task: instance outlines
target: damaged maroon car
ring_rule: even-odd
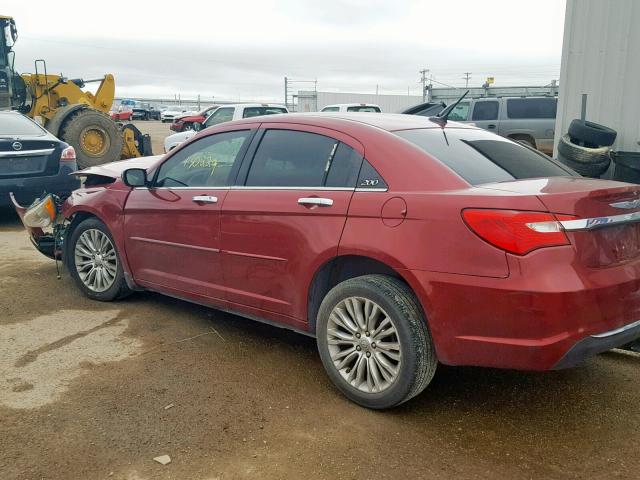
[[[229,122],[204,130],[164,156],[117,162],[80,171],[86,182],[65,201],[56,220],[55,199],[45,200],[22,214],[26,226],[57,226],[51,238],[34,231],[38,248],[62,259],[78,287],[90,298],[108,302],[144,288],[315,336],[321,360],[331,380],[349,399],[373,409],[397,406],[421,392],[430,382],[439,363],[530,370],[569,368],[596,354],[640,338],[640,186],[612,181],[587,179],[537,151],[484,130],[436,118],[403,115],[338,113],[278,115]]]

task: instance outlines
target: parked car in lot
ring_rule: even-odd
[[[161,111],[160,118],[163,123],[168,122],[173,122],[174,118],[187,115],[194,113],[189,107],[183,106],[175,106],[167,108],[166,110]]]
[[[347,103],[345,104],[339,104],[329,105],[322,108],[320,112],[361,112],[380,113],[381,111],[380,107],[374,104],[360,103]]]
[[[131,121],[133,118],[133,110],[131,106],[127,105],[119,105],[113,107],[109,113],[110,117],[114,120],[119,121]]]
[[[9,193],[13,192],[14,196],[20,203],[29,205],[45,191],[62,196],[67,196],[80,185],[79,179],[68,174],[76,170],[76,156],[73,147],[59,140],[31,119],[16,112],[8,111],[0,111],[0,206],[10,205]]]
[[[522,142],[548,154],[552,154],[553,148],[557,102],[557,97],[490,97],[464,100],[460,102],[449,116],[450,120],[462,122],[470,122],[481,128],[488,130],[508,138]],[[424,109],[434,115],[439,112]],[[426,115],[419,111],[412,114]]]
[[[438,363],[544,371],[573,366],[590,356],[640,337],[637,294],[640,281],[640,186],[604,180],[585,179],[533,149],[477,128],[415,115],[341,114],[278,115],[225,123],[206,130],[167,155],[93,167],[81,172],[87,182],[65,202],[61,215],[70,222],[63,233],[62,257],[79,289],[90,298],[107,302],[144,288],[316,336],[320,356],[331,380],[350,399],[369,408],[393,407],[420,393],[431,381]]]
[[[209,115],[203,123],[194,122],[192,129],[171,135],[166,137],[164,143],[165,154],[195,135],[199,130],[213,126],[228,121],[265,115],[288,113],[287,108],[281,105],[275,104],[236,104],[234,105],[224,105],[209,112]]]
[[[160,110],[156,108],[152,105],[148,103],[137,103],[132,109],[132,120],[160,120],[160,116],[161,114]]]
[[[204,122],[207,117],[215,110],[220,107],[217,105],[213,105],[215,106],[210,106],[199,112],[193,115],[188,115],[175,117],[170,127],[171,131],[180,132],[187,130],[192,130],[194,124]]]

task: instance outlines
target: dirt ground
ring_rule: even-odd
[[[431,386],[415,399],[392,411],[378,412],[361,409],[340,395],[325,376],[313,339],[152,293],[139,293],[121,302],[97,303],[83,297],[65,272],[57,281],[55,263],[34,251],[13,212],[0,211],[0,479],[27,479],[233,479],[506,478],[640,478],[640,355],[616,353],[603,354],[572,370],[543,373],[527,373],[489,369],[440,367]],[[163,467],[152,458],[169,454],[171,463]]]

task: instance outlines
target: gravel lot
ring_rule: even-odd
[[[310,479],[425,478],[637,478],[640,474],[640,355],[613,353],[603,354],[574,370],[544,373],[527,373],[489,369],[440,367],[432,384],[421,396],[390,412],[367,411],[344,400],[325,376],[312,339],[237,317],[151,293],[139,293],[123,301],[107,304],[90,301],[82,296],[65,273],[56,281],[55,263],[34,251],[13,212],[0,210],[0,479],[270,479],[306,477]],[[157,137],[169,127],[158,122],[138,122]],[[166,453],[173,461],[164,467],[152,459]],[[154,138],[154,151],[162,153],[161,138]]]

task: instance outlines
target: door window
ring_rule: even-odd
[[[448,120],[455,121],[466,121],[468,117],[469,113],[470,105],[468,102],[462,102],[456,106],[451,112],[448,117]]]
[[[246,186],[288,187],[354,187],[362,159],[361,155],[348,146],[330,137],[313,133],[287,130],[267,130],[264,135],[257,150],[247,176]]]
[[[339,111],[339,107],[326,107],[322,109],[321,112],[337,112]]]
[[[228,185],[228,178],[234,163],[250,135],[250,130],[225,132],[205,137],[188,145],[170,158],[161,166],[155,182],[155,187],[218,187]]]
[[[205,126],[208,127],[232,120],[233,118],[235,107],[224,107],[216,110],[209,116],[205,122]]]
[[[498,113],[499,105],[497,101],[480,101],[475,103],[473,111],[473,115],[472,120],[479,120],[477,121],[486,120],[496,120],[498,117]]]

